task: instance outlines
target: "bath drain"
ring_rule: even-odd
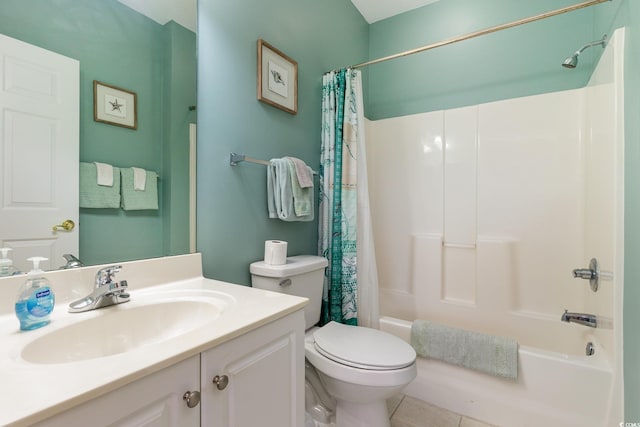
[[[595,349],[593,344],[592,342],[588,342],[586,346],[585,352],[587,356],[590,356],[594,354],[595,353]]]

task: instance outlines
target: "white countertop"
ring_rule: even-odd
[[[11,309],[19,285],[25,280],[25,276],[0,279],[0,397],[0,426],[27,426],[47,418],[195,355],[300,309],[307,303],[306,299],[208,279],[201,277],[200,254],[121,263],[123,267],[116,279],[128,281],[131,301],[120,305],[82,313],[68,314],[67,308],[70,301],[91,292],[93,276],[100,266],[46,273],[56,294],[56,305],[49,325],[33,331],[20,332],[18,320]],[[26,362],[21,355],[22,348],[34,340],[55,330],[86,319],[107,314],[104,310],[115,310],[133,307],[148,294],[169,292],[173,290],[186,291],[195,296],[216,292],[224,294],[231,304],[220,316],[199,327],[166,341],[147,345],[124,353],[69,363],[41,364]]]

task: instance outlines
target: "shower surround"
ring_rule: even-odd
[[[420,373],[406,393],[459,413],[503,426],[578,426],[600,427],[623,422],[621,366],[623,255],[623,62],[624,30],[616,30],[586,88],[508,100],[462,108],[368,122],[367,135],[371,202],[380,287],[381,328],[403,335],[413,319],[428,319],[453,326],[517,339],[521,347],[519,379],[513,383],[427,360],[420,360]],[[572,278],[572,269],[586,267],[595,256],[605,277],[597,293],[591,292],[588,281]],[[559,321],[564,310],[598,315],[599,328],[595,329]],[[585,357],[585,346],[592,341],[597,354]]]

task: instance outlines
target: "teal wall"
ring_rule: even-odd
[[[596,49],[590,49],[580,56],[580,67],[570,71],[560,66],[564,59],[586,43],[600,38],[603,34],[595,34],[593,28],[594,7],[581,10],[454,44],[411,56],[368,67],[369,75],[367,117],[374,120],[384,118],[457,107],[584,86],[591,73]],[[372,24],[370,30],[370,55],[372,59],[419,47],[574,4],[576,0],[548,0],[526,1],[500,0],[446,0]]]
[[[198,232],[198,251],[202,253],[205,276],[242,284],[250,284],[249,263],[263,257],[265,239],[281,239],[289,242],[289,254],[315,254],[317,250],[317,221],[302,223],[287,223],[267,217],[266,186],[266,168],[260,165],[244,163],[234,167],[229,166],[229,153],[235,152],[262,159],[290,156],[301,158],[317,171],[319,165],[321,109],[321,79],[324,72],[367,57],[368,25],[348,0],[236,0],[232,1],[200,0],[198,14]],[[298,114],[292,115],[256,100],[257,41],[260,37],[298,62]]]
[[[187,106],[195,104],[195,35],[188,30],[178,31],[176,24],[160,25],[114,0],[3,0],[0,10],[0,33],[34,44],[80,61],[80,161],[100,161],[123,167],[136,166],[157,171],[160,175],[160,206],[168,197],[174,205],[177,189],[166,188],[171,176],[177,176],[180,168],[186,169],[189,165],[177,160],[163,162],[164,158],[180,153],[183,147],[174,147],[179,126],[186,118]],[[163,231],[182,222],[164,208],[159,211],[126,212],[118,209],[80,209],[80,258],[87,264],[103,263],[187,252],[188,247],[183,242],[165,241]],[[138,130],[132,130],[93,121],[93,79],[137,92]],[[171,60],[176,51],[184,56],[193,55],[187,67],[176,67],[181,57]],[[185,86],[173,79],[172,72],[188,75],[190,82]],[[166,92],[175,93],[183,89],[185,94],[174,103],[168,101]],[[170,109],[181,109],[184,113],[177,120],[169,116]]]
[[[189,252],[189,148],[189,123],[196,123],[196,111],[188,108],[196,105],[196,34],[172,21],[164,26],[164,40],[165,60],[164,71],[163,128],[164,134],[162,175],[163,181],[163,212],[164,218],[162,235],[164,239],[164,254],[180,254]]]

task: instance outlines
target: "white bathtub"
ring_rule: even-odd
[[[595,341],[595,354],[591,356],[580,356],[557,353],[520,345],[518,356],[518,377],[516,381],[510,381],[429,359],[418,358],[418,377],[404,390],[405,394],[457,413],[501,427],[607,427],[618,424],[623,419],[617,419],[616,399],[613,395],[614,372],[604,350]],[[383,316],[380,320],[380,329],[391,333],[409,342],[411,322]]]

